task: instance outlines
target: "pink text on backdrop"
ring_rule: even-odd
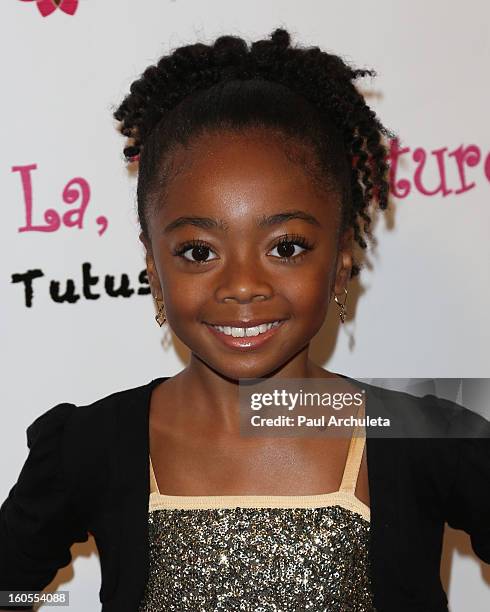
[[[474,189],[477,183],[467,177],[468,169],[472,169],[481,164],[484,177],[490,182],[490,152],[483,161],[482,151],[476,144],[462,145],[449,152],[447,146],[428,151],[420,146],[412,150],[408,147],[400,146],[399,139],[392,139],[389,144],[390,190],[392,196],[399,199],[406,198],[412,191],[427,196],[441,195],[445,197],[451,194],[457,196]],[[62,224],[67,227],[83,229],[84,218],[90,199],[90,187],[87,181],[80,177],[74,178],[67,183],[62,193],[63,202],[68,205],[72,205],[79,201],[81,205],[66,212],[62,215],[52,208],[44,210],[44,225],[36,225],[33,221],[33,201],[32,172],[37,169],[37,163],[23,166],[12,166],[12,172],[19,172],[23,191],[26,223],[17,230],[21,232],[53,232],[59,230]],[[424,181],[424,175],[430,163],[435,168],[438,179],[436,186],[429,188]],[[400,161],[409,160],[415,162],[415,166],[408,169],[409,177],[399,178]],[[449,163],[457,170],[457,184],[449,185],[447,175]],[[99,225],[98,234],[102,235],[108,227],[108,219],[104,216],[98,216],[95,221]]]
[[[62,215],[53,209],[45,209],[44,214],[44,225],[34,225],[33,220],[33,200],[32,171],[37,170],[37,163],[23,166],[12,166],[12,172],[19,172],[23,192],[26,224],[18,229],[18,232],[53,232],[59,230],[62,224],[69,228],[83,229],[85,214],[90,201],[90,187],[86,179],[79,177],[74,178],[67,183],[62,192],[62,199],[65,204],[70,205],[80,202],[79,206],[71,209]],[[102,235],[108,227],[108,219],[104,216],[98,216],[95,220],[99,227],[98,234]]]
[[[451,194],[457,196],[469,191],[477,185],[475,181],[468,182],[467,169],[476,167],[482,162],[484,176],[490,182],[490,152],[483,163],[481,149],[475,145],[462,145],[449,152],[447,146],[427,152],[423,147],[417,147],[413,151],[408,147],[400,147],[399,139],[391,139],[390,144],[389,156],[390,168],[390,190],[393,197],[402,199],[408,196],[413,189],[424,196],[430,196],[441,195],[445,197]],[[408,178],[398,179],[399,163],[404,156],[408,157],[410,153],[412,161],[416,163],[414,171],[411,167],[412,181]],[[424,174],[429,163],[435,164],[438,183],[434,188],[430,189],[424,184]],[[447,172],[449,164],[454,164],[458,174],[458,185],[448,185]]]

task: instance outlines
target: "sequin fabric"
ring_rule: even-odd
[[[159,509],[149,512],[149,578],[138,612],[203,612],[226,611],[267,612],[375,612],[372,601],[368,555],[369,522],[358,514],[339,505],[310,508],[256,508],[244,507],[201,509]]]

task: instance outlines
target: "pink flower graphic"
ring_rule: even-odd
[[[79,0],[20,0],[26,2],[31,2],[35,1],[38,9],[42,16],[46,17],[53,13],[57,8],[61,9],[64,12],[69,15],[74,15],[78,7]]]

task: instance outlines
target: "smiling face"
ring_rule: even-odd
[[[322,326],[333,293],[341,294],[349,278],[352,261],[352,230],[339,237],[339,197],[334,191],[322,189],[302,163],[295,161],[298,154],[308,154],[302,146],[296,144],[296,151],[285,147],[271,132],[257,129],[245,132],[210,132],[195,138],[188,147],[179,146],[172,155],[172,166],[176,170],[148,216],[149,238],[141,237],[147,249],[147,267],[153,294],[164,300],[167,320],[173,331],[191,351],[191,365],[195,360],[230,378],[263,377],[286,367],[290,376],[302,373],[307,360],[309,343]],[[210,326],[263,320],[283,322],[276,328],[254,337],[233,338]]]

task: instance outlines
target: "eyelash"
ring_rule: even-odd
[[[271,250],[272,250],[283,244],[294,244],[306,249],[297,255],[289,257],[273,257],[285,263],[296,263],[303,258],[303,256],[314,248],[314,245],[308,241],[305,237],[298,234],[286,234],[279,239],[272,247]],[[186,262],[191,264],[200,265],[206,264],[214,260],[206,261],[193,261],[183,256],[185,252],[192,248],[199,247],[209,248],[208,249],[214,252],[210,246],[205,241],[194,239],[176,247],[173,251],[173,255],[180,257]]]

